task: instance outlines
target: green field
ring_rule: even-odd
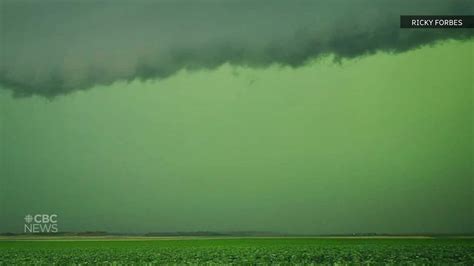
[[[318,238],[254,238],[212,239],[172,239],[141,239],[83,240],[72,239],[66,240],[6,240],[0,241],[0,265],[23,264],[70,264],[103,263],[112,264],[149,263],[166,264],[207,263],[216,264],[269,263],[287,264],[304,263],[302,264],[337,263],[415,263],[419,264],[434,263],[454,263],[474,265],[474,239],[432,239],[428,238],[418,239],[389,239],[359,238],[355,239],[347,238],[334,239]]]

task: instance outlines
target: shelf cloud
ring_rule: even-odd
[[[48,1],[24,1],[0,0],[0,87],[12,90],[15,96],[38,95],[52,97],[101,85],[111,84],[117,81],[143,80],[165,78],[181,70],[212,69],[226,63],[247,67],[263,68],[272,65],[298,67],[313,59],[326,55],[334,55],[336,59],[357,57],[372,54],[379,51],[394,53],[402,52],[439,41],[451,39],[460,40],[473,38],[473,30],[459,29],[399,29],[400,15],[458,14],[462,15],[474,13],[474,6],[469,0],[437,1],[370,1],[366,0],[344,1],[213,1],[74,1],[70,2]]]

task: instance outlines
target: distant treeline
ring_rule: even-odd
[[[287,234],[271,232],[245,231],[227,232],[200,231],[197,231],[195,232],[153,232],[144,234],[144,236],[283,236]]]
[[[266,236],[274,236],[301,237],[305,236],[310,237],[376,237],[381,237],[385,236],[389,237],[400,236],[427,236],[438,237],[461,236],[474,236],[474,233],[455,233],[451,234],[447,233],[439,234],[441,233],[417,233],[395,234],[365,233],[341,234],[292,234],[273,232],[247,231],[223,232],[206,231],[172,232],[160,232],[138,233],[117,233],[102,231],[86,231],[82,232],[68,232],[46,233],[24,234],[26,233],[12,233],[10,232],[0,233],[0,236],[23,236],[27,235],[42,236],[132,236],[155,237],[167,237],[186,236],[207,237],[232,236],[236,237],[240,236],[244,237],[259,236],[263,237]]]

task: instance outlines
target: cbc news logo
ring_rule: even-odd
[[[37,214],[33,215],[27,214],[24,218],[25,222],[24,227],[24,232],[27,233],[57,233],[58,231],[58,215],[54,214]]]

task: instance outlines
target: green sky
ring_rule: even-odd
[[[49,100],[38,96],[15,99],[8,90],[0,90],[0,152],[0,208],[0,232],[22,232],[23,218],[28,213],[57,213],[60,231],[104,230],[114,232],[185,231],[209,230],[218,231],[256,230],[298,233],[407,232],[473,232],[473,149],[473,42],[451,41],[395,55],[383,53],[338,63],[327,57],[298,68],[272,66],[260,69],[224,65],[212,71],[181,72],[166,79],[99,86]]]

